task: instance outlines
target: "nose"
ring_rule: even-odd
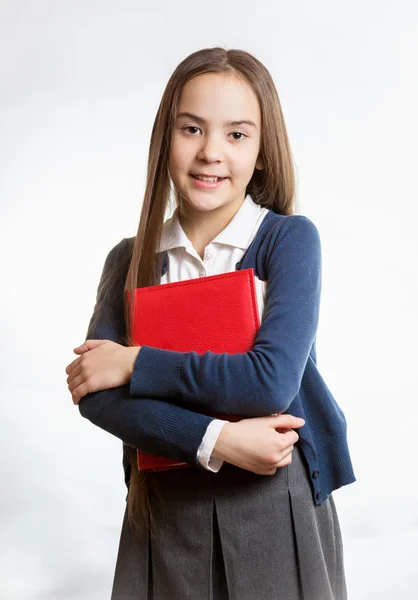
[[[221,141],[215,138],[215,136],[208,136],[202,140],[197,156],[198,160],[203,160],[207,162],[219,162],[223,160],[223,152],[222,145]]]

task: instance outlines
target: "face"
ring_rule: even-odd
[[[196,77],[188,82],[183,89],[173,133],[169,156],[169,172],[174,185],[182,197],[180,210],[182,215],[189,218],[216,210],[219,214],[226,211],[233,215],[245,199],[245,190],[253,174],[255,168],[263,169],[262,161],[258,159],[260,148],[261,116],[258,100],[250,85],[231,74],[208,73]],[[205,175],[223,177],[222,181],[215,183],[198,181],[194,175]],[[249,121],[240,123],[232,122]]]

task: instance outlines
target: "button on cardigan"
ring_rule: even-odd
[[[305,425],[298,429],[299,445],[308,464],[313,502],[321,505],[335,489],[355,481],[347,440],[347,424],[344,414],[317,369],[315,341],[319,317],[321,282],[321,248],[318,230],[311,220],[302,215],[282,215],[269,211],[236,268],[253,268],[256,276],[267,283],[266,302],[262,322],[251,351],[241,354],[177,352],[142,346],[135,363],[130,384],[86,395],[78,405],[81,414],[98,426],[115,435],[125,443],[149,453],[186,461],[201,469],[197,452],[212,417],[195,412],[201,409],[252,416],[288,413],[305,419]],[[90,332],[90,338],[119,340],[121,315],[113,306],[103,308],[96,329]],[[126,238],[110,251],[103,270],[102,277],[131,250],[134,238]],[[125,464],[125,481],[129,483],[129,471]]]

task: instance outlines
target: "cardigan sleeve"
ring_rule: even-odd
[[[198,450],[208,426],[213,418],[193,412],[178,406],[160,400],[150,399],[143,399],[140,403],[129,396],[129,385],[125,385],[85,395],[78,404],[80,414],[95,425],[120,439],[126,444],[150,454],[163,456],[191,464],[203,469],[197,459]]]
[[[140,403],[129,395],[129,384],[86,394],[78,404],[80,414],[97,426],[120,439],[126,444],[145,452],[187,462],[203,469],[197,458],[197,452],[210,422],[214,420],[212,417],[196,413],[182,407],[160,400],[143,398]],[[111,250],[106,259],[99,284],[94,312],[90,320],[86,339],[107,339],[121,344],[122,316],[120,312],[122,294],[104,293],[106,279],[124,258],[124,239]]]
[[[321,285],[321,244],[317,227],[310,219],[302,215],[291,215],[280,221],[270,240],[266,242],[267,252],[265,257],[268,276],[266,303],[263,318],[252,349],[245,353],[232,354],[207,352],[202,354],[194,352],[178,352],[142,345],[135,362],[129,390],[132,397],[164,398],[172,403],[194,409],[254,416],[262,416],[286,411],[299,390],[307,361],[316,336],[319,316]]]

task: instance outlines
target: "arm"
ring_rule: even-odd
[[[151,454],[164,456],[200,466],[197,459],[197,453],[209,425],[214,419],[168,403],[162,400],[142,399],[141,403],[129,396],[129,385],[125,385],[87,394],[81,399],[78,405],[80,414],[97,426],[114,435],[130,446]],[[104,284],[108,276],[117,268],[120,277],[118,284],[124,280],[126,272],[124,239],[111,250],[106,259],[98,288],[95,308],[88,329],[87,338],[106,339],[121,343],[123,327],[123,294],[106,291]]]
[[[178,352],[142,346],[135,362],[129,389],[131,397],[164,398],[170,402],[196,409],[233,413],[249,416],[262,416],[286,411],[299,390],[305,368],[316,334],[319,316],[321,277],[321,246],[317,228],[306,216],[293,215],[280,222],[269,243],[271,250],[266,257],[268,280],[264,317],[251,351],[237,354],[215,353]]]
[[[163,456],[199,466],[197,459],[197,452],[210,422],[215,419],[187,410],[160,400],[143,399],[139,404],[137,400],[129,397],[128,385],[88,394],[83,397],[78,404],[80,414],[97,426],[120,439],[126,444],[150,454]]]

